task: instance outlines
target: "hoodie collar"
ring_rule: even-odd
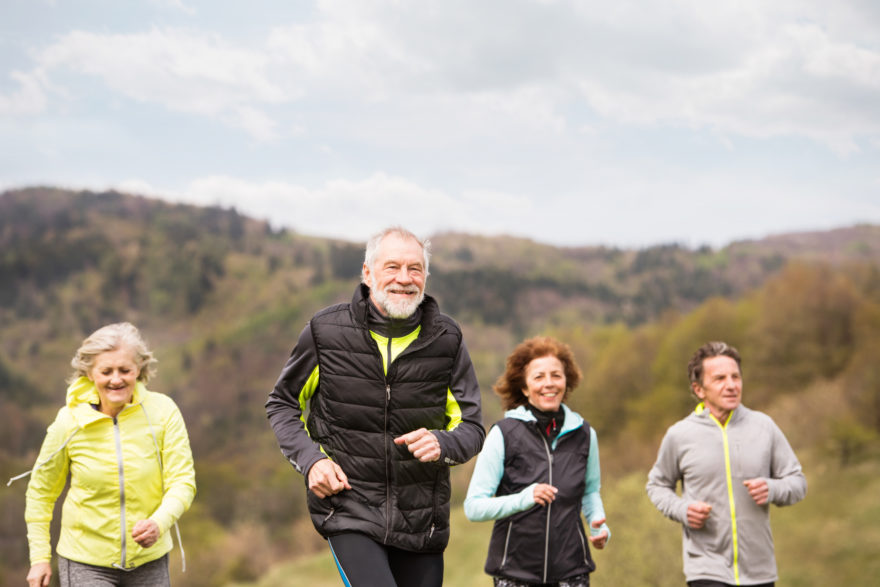
[[[711,412],[704,402],[699,402],[695,408],[693,413],[698,417],[702,417],[723,427],[725,427],[735,420],[738,416],[739,412],[743,411],[744,406],[741,404],[730,412],[725,422],[719,422],[711,413]]]

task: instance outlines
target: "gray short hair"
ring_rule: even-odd
[[[155,365],[158,361],[149,349],[137,328],[128,322],[123,322],[104,326],[95,331],[84,340],[71,361],[71,365],[74,370],[67,382],[71,383],[83,376],[88,376],[98,356],[103,353],[124,348],[130,349],[133,355],[134,361],[139,370],[138,380],[146,384],[156,371]]]
[[[740,355],[736,348],[721,341],[714,341],[706,343],[697,349],[688,364],[688,376],[691,384],[698,383],[702,384],[703,368],[703,363],[705,359],[712,358],[718,356],[726,356],[735,360],[740,371],[742,371]]]
[[[375,261],[378,248],[385,237],[394,234],[402,238],[415,240],[419,244],[422,249],[424,258],[424,271],[426,278],[429,274],[429,262],[431,254],[431,242],[427,239],[421,239],[410,231],[400,226],[393,226],[384,229],[370,238],[367,242],[365,251],[364,264],[367,268],[371,268]],[[366,276],[362,270],[362,281],[368,285],[371,285],[366,282]]]

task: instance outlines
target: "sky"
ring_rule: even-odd
[[[449,231],[525,237],[553,245],[638,247],[672,243],[713,246],[780,233],[830,229],[860,223],[880,224],[880,3],[875,0],[395,0],[91,0],[0,0],[0,190],[40,185],[93,190],[113,189],[178,202],[224,206],[300,233],[362,241],[385,226],[399,223],[424,236]]]

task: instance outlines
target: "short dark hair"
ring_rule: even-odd
[[[726,356],[735,360],[741,373],[742,371],[740,355],[736,348],[722,341],[714,341],[706,343],[697,349],[688,363],[688,374],[689,380],[692,385],[695,383],[702,384],[703,368],[703,363],[705,359],[712,358],[718,356]]]
[[[505,371],[498,379],[493,388],[494,392],[501,398],[503,409],[508,410],[527,403],[527,398],[522,391],[527,388],[525,377],[526,367],[535,359],[550,356],[554,356],[562,363],[566,380],[566,388],[563,400],[567,399],[568,395],[581,381],[582,374],[574,359],[573,353],[568,345],[552,337],[540,336],[525,340],[519,344],[507,358]]]

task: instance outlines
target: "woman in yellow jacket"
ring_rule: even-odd
[[[51,574],[50,524],[54,506],[70,472],[70,487],[63,505],[60,537],[57,546],[60,585],[169,585],[168,554],[172,547],[170,529],[190,505],[195,495],[195,477],[189,440],[181,414],[171,398],[145,389],[156,362],[136,328],[127,322],[105,326],[86,338],[71,362],[74,370],[67,393],[67,402],[49,428],[28,486],[25,517],[27,523],[31,565],[27,580],[31,587],[48,587]]]

